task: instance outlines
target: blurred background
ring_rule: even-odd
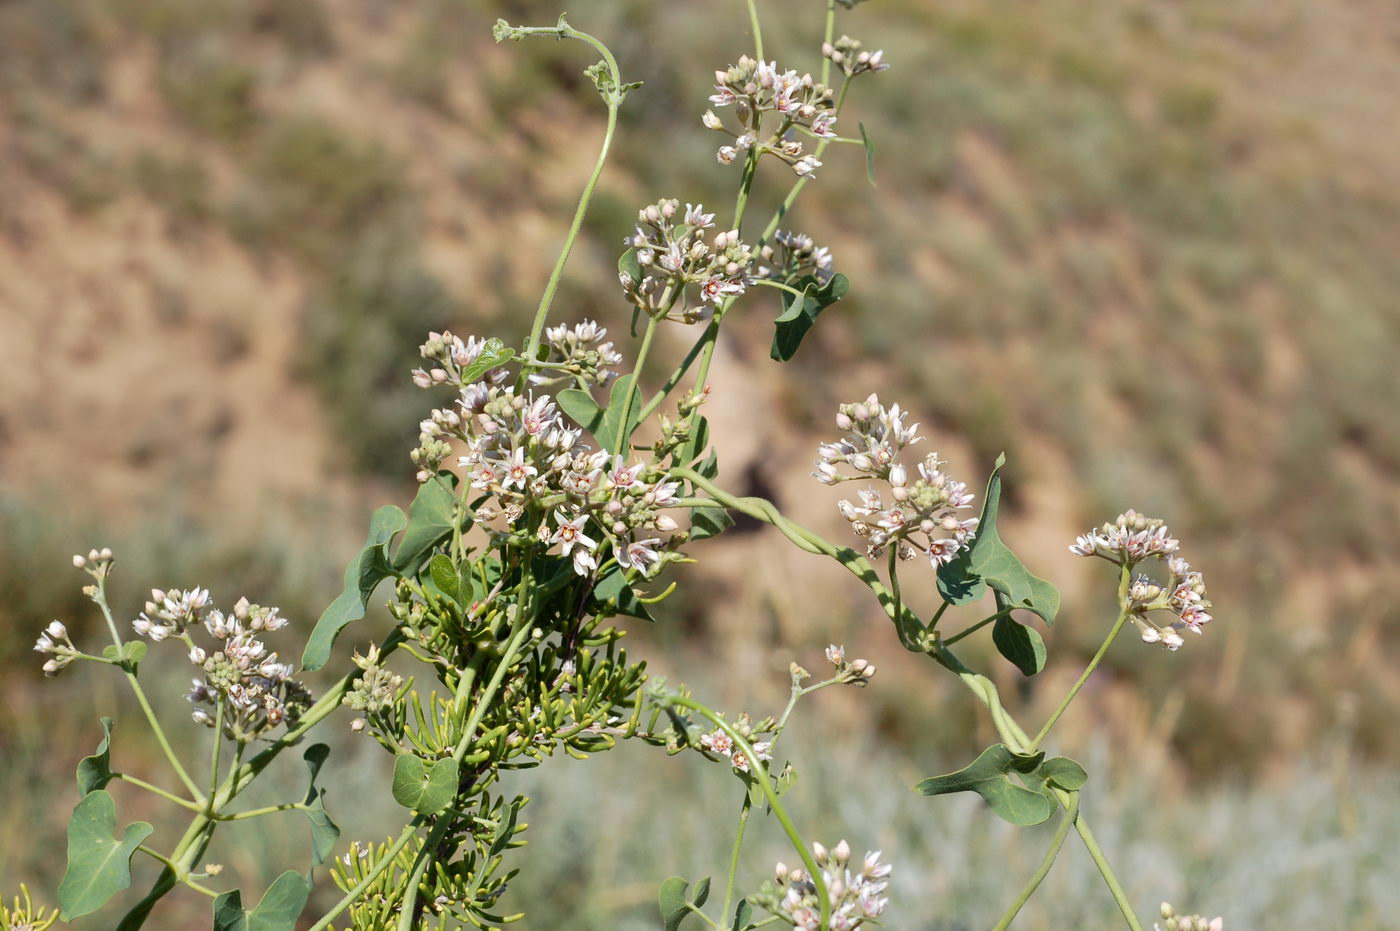
[[[807,477],[836,405],[875,391],[910,408],[954,475],[980,489],[999,451],[1009,455],[1002,535],[1067,597],[1044,673],[1028,681],[975,639],[966,656],[993,675],[1022,720],[1043,721],[1112,621],[1112,571],[1066,553],[1075,535],[1131,506],[1165,518],[1209,582],[1218,620],[1174,655],[1125,637],[1056,732],[1054,750],[1083,760],[1093,776],[1085,806],[1141,913],[1161,901],[1226,917],[1227,928],[1400,928],[1400,778],[1400,632],[1400,376],[1400,120],[1400,14],[1385,0],[1178,0],[875,0],[841,16],[838,28],[885,52],[894,69],[856,83],[843,129],[864,123],[878,150],[873,188],[859,147],[836,146],[787,223],[830,246],[853,288],[785,368],[767,359],[775,300],[746,300],[721,339],[708,410],[728,487],[768,497],[833,540],[847,540],[833,492]],[[95,545],[115,548],[117,614],[134,618],[149,587],[206,585],[224,605],[241,595],[282,607],[305,631],[335,594],[374,505],[411,499],[415,425],[431,403],[406,378],[428,328],[521,338],[601,136],[602,112],[577,44],[492,45],[493,19],[550,25],[561,10],[553,0],[0,0],[0,798],[0,887],[55,899],[75,762],[99,741],[98,715],[116,715],[119,767],[165,781],[115,678],[84,668],[45,682],[32,640],[52,617],[93,643],[99,621],[68,558]],[[655,626],[632,622],[632,649],[721,708],[763,715],[781,710],[791,660],[817,670],[828,641],[881,667],[869,690],[827,691],[803,703],[787,746],[802,776],[790,799],[809,836],[884,851],[896,863],[889,928],[986,928],[1040,859],[1049,831],[1010,829],[967,798],[924,799],[907,791],[920,777],[961,767],[995,737],[963,689],[902,650],[863,589],[770,533],[742,527],[704,546]],[[588,762],[560,759],[511,783],[537,797],[508,908],[528,910],[524,928],[654,929],[656,884],[667,875],[722,875],[741,788],[722,768],[626,745]],[[739,174],[714,163],[718,138],[699,127],[713,72],[752,50],[742,3],[587,0],[569,20],[612,45],[627,78],[647,83],[626,101],[616,148],[555,307],[558,321],[597,317],[633,353],[613,268],[637,207],[668,195],[728,211]],[[345,732],[348,718],[327,725],[346,776],[327,801],[345,842],[383,837],[395,825],[384,754]],[[250,897],[305,858],[305,824],[291,817],[240,825],[209,854]],[[1017,928],[1114,927],[1114,909],[1074,841]],[[818,71],[821,0],[761,1],[768,50],[783,66]],[[161,713],[194,751],[207,737],[186,720],[184,658],[153,650]],[[765,824],[743,861],[753,889],[783,854],[780,833]],[[117,786],[121,818],[154,817],[167,841],[184,826]],[[792,177],[765,165],[751,216],[766,219]],[[193,895],[159,927],[204,927],[208,903]],[[271,802],[305,791],[295,758],[264,793]],[[906,572],[907,597],[933,607],[932,573]],[[676,326],[657,350],[677,359],[695,333]],[[360,635],[382,635],[382,611]]]

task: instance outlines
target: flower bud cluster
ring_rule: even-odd
[[[372,714],[388,709],[397,701],[404,682],[403,678],[380,665],[380,649],[373,644],[365,657],[356,652],[352,658],[354,663],[362,670],[363,675],[354,679],[350,687],[341,702],[356,711]]]
[[[813,843],[813,857],[820,870],[830,906],[829,928],[833,931],[852,931],[868,924],[875,924],[887,907],[888,899],[884,896],[892,866],[880,861],[880,851],[868,852],[857,869],[850,865],[851,850],[847,842],[843,840],[830,850],[819,843]],[[779,862],[774,870],[775,896],[760,895],[758,900],[776,915],[801,931],[816,931],[820,927],[821,907],[816,885],[802,868],[790,868]],[[776,902],[762,902],[766,897]]]
[[[611,341],[602,342],[608,331],[589,319],[571,327],[563,324],[545,329],[544,342],[548,349],[548,354],[544,361],[562,367],[532,372],[528,381],[533,385],[554,384],[566,379],[573,383],[606,386],[617,376],[611,369],[623,361],[622,355],[616,351]]]
[[[771,761],[771,749],[776,723],[770,718],[755,723],[747,713],[740,715],[733,727],[750,745],[759,762],[766,763]],[[737,772],[748,773],[752,768],[752,762],[725,731],[719,728],[700,737],[700,744],[704,750],[726,758]]]
[[[677,503],[679,483],[665,481],[664,473],[639,461],[631,466],[603,450],[593,451],[581,441],[583,431],[570,425],[549,395],[518,395],[514,387],[481,381],[463,387],[455,407],[436,409],[421,425],[420,446],[414,451],[421,481],[429,480],[454,440],[466,447],[457,463],[471,487],[487,493],[490,499],[475,510],[478,522],[504,521],[507,535],[532,526],[540,541],[572,560],[576,573],[585,576],[596,569],[603,538],[610,544],[619,563],[649,575],[664,561],[666,544],[657,534],[677,531],[678,523],[663,511]]]
[[[828,248],[816,246],[811,237],[804,234],[779,230],[775,234],[773,242],[765,244],[759,252],[760,265],[756,269],[756,277],[784,282],[788,282],[810,275],[824,284],[833,276],[833,256]]]
[[[224,727],[227,737],[247,742],[285,721],[294,722],[310,705],[310,692],[291,677],[295,667],[279,661],[278,653],[269,651],[258,636],[282,629],[288,623],[277,608],[253,604],[241,597],[229,613],[213,608],[199,614],[205,631],[218,643],[212,652],[194,642],[187,629],[179,632],[188,649],[189,661],[204,673],[197,679],[187,697],[196,707],[191,716],[198,723],[213,727],[217,716],[206,709],[224,704]],[[153,640],[165,639],[156,635],[154,626],[150,635]],[[203,593],[207,605],[208,591],[193,589]],[[159,601],[159,590],[152,597]]]
[[[42,667],[44,674],[51,677],[56,675],[78,658],[79,652],[70,639],[65,626],[59,620],[53,620],[39,636],[33,650],[53,656]]]
[[[888,485],[889,504],[879,488],[859,489],[859,505],[845,499],[837,505],[857,536],[867,540],[870,556],[880,556],[888,546],[896,546],[899,557],[906,560],[922,552],[935,568],[952,560],[972,539],[979,519],[958,517],[956,511],[970,507],[974,497],[963,482],[954,481],[940,469],[944,463],[931,453],[917,468],[919,477],[911,481],[905,466],[896,461],[904,448],[920,441],[916,425],[905,427],[906,413],[896,404],[886,408],[873,393],[866,401],[840,405],[836,423],[847,435],[838,442],[821,444],[814,477],[824,484],[834,485],[844,481],[871,479]],[[857,474],[843,476],[838,468],[843,464]]]
[[[827,647],[825,653],[827,659],[834,667],[837,675],[844,683],[862,687],[867,685],[877,671],[877,667],[864,659],[856,659],[848,663],[845,658],[845,651],[844,646],[833,644]]]
[[[1169,581],[1164,586],[1143,573],[1133,577],[1123,596],[1123,605],[1146,643],[1160,643],[1173,652],[1185,642],[1179,632],[1187,629],[1198,634],[1213,617],[1202,574],[1177,555],[1179,541],[1171,535],[1163,520],[1149,518],[1131,509],[1097,530],[1081,536],[1069,548],[1072,553],[1082,556],[1097,556],[1130,570],[1148,558],[1165,561],[1169,574]],[[1153,612],[1169,612],[1174,618],[1170,621],[1158,624]]]
[[[852,78],[861,74],[879,72],[887,69],[891,66],[883,61],[883,49],[872,52],[864,50],[860,41],[844,35],[834,43],[824,43],[822,47],[823,56],[831,61],[840,68],[846,76]]]
[[[747,275],[753,260],[752,249],[740,240],[737,230],[716,232],[707,242],[705,232],[715,227],[713,213],[705,213],[702,205],[687,204],[682,215],[678,199],[664,199],[639,210],[637,230],[623,242],[635,251],[642,275],[640,281],[624,270],[618,277],[628,299],[649,316],[691,323],[711,317],[714,306],[728,297],[744,293],[747,285]],[[698,286],[699,305],[691,305],[689,287]]]
[[[446,384],[460,387],[465,383],[464,372],[479,359],[486,348],[487,340],[470,337],[464,340],[448,331],[430,333],[427,341],[420,346],[420,355],[430,364],[427,369],[415,369],[412,373],[413,382],[421,389]],[[508,374],[503,367],[495,367],[482,376],[487,381],[499,384]]]
[[[822,163],[811,155],[804,154],[802,143],[788,134],[793,127],[800,127],[818,137],[834,138],[836,117],[832,90],[806,74],[799,75],[795,70],[779,71],[776,62],[762,62],[743,56],[737,64],[716,72],[715,94],[708,99],[717,107],[733,106],[740,125],[738,132],[726,128],[721,118],[712,111],[705,112],[702,122],[711,130],[725,132],[734,137],[734,144],[722,146],[716,154],[721,164],[733,164],[742,152],[753,150],[759,155],[771,153],[793,169],[799,176],[810,177]],[[766,141],[759,142],[764,113],[775,112],[782,118],[779,127]]]
[[[74,567],[86,570],[97,578],[106,574],[114,561],[114,556],[111,548],[91,549],[87,555],[75,554],[72,558]]]
[[[1160,914],[1165,921],[1163,925],[1154,923],[1154,931],[1223,931],[1223,920],[1220,916],[1210,920],[1198,915],[1182,916],[1177,915],[1171,903],[1163,902],[1160,908]]]

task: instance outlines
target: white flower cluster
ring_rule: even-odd
[[[639,210],[636,231],[623,242],[634,250],[642,273],[639,281],[626,271],[619,272],[619,279],[627,298],[650,317],[660,316],[690,324],[710,317],[714,306],[728,297],[744,293],[753,256],[750,247],[741,241],[737,230],[719,231],[707,242],[704,234],[715,226],[713,213],[705,213],[702,205],[687,204],[682,215],[678,199],[664,199]],[[699,305],[691,305],[689,286],[698,285]]]
[[[763,245],[759,254],[760,265],[756,267],[756,277],[784,282],[789,282],[810,274],[824,285],[833,275],[833,256],[828,248],[816,246],[811,237],[804,234],[779,230],[775,233],[774,242]]]
[[[45,662],[42,668],[45,675],[51,677],[56,675],[78,658],[79,652],[69,638],[65,625],[54,619],[37,638],[34,650],[53,657]]]
[[[570,426],[550,395],[517,395],[513,385],[500,386],[485,380],[464,386],[454,407],[436,409],[421,425],[420,447],[415,452],[419,465],[436,469],[451,438],[466,446],[457,463],[471,487],[488,493],[493,498],[478,508],[474,516],[482,523],[501,519],[512,528],[532,513],[541,514],[537,527],[538,539],[572,559],[575,571],[582,576],[593,572],[599,564],[600,540],[588,533],[590,525],[598,527],[620,565],[650,575],[663,560],[664,542],[653,532],[671,533],[679,524],[662,510],[677,504],[679,483],[664,481],[664,475],[640,462],[630,465],[604,450],[592,451],[582,441],[583,430]]]
[[[829,928],[833,931],[852,931],[878,918],[885,910],[889,900],[883,895],[892,869],[890,864],[880,862],[880,851],[868,852],[860,869],[852,871],[849,864],[851,852],[847,841],[843,840],[829,851],[819,843],[813,843],[814,859],[821,869],[830,907]],[[801,931],[816,931],[820,926],[820,904],[815,885],[802,868],[789,869],[780,862],[775,869],[775,880],[781,893],[776,914]]]
[[[807,74],[799,75],[795,70],[779,71],[776,61],[762,62],[745,56],[727,70],[716,71],[715,94],[708,99],[717,107],[733,106],[741,126],[738,132],[727,129],[722,119],[712,111],[704,113],[703,122],[708,129],[727,133],[735,138],[734,145],[723,145],[716,153],[721,164],[732,164],[742,152],[755,148],[759,155],[771,153],[793,169],[798,176],[810,177],[822,163],[813,156],[803,154],[803,144],[788,133],[794,127],[801,127],[815,136],[825,138],[836,137],[833,91]],[[767,141],[759,142],[764,113],[776,112],[783,122]]]
[[[883,61],[883,49],[873,52],[865,51],[860,41],[844,35],[834,43],[824,43],[822,47],[823,56],[830,60],[841,69],[849,79],[862,74],[879,72],[887,69],[891,66]]]
[[[603,342],[608,331],[590,319],[571,327],[563,324],[545,329],[544,341],[549,351],[544,361],[558,367],[532,373],[528,378],[532,385],[554,384],[566,379],[576,383],[606,386],[617,376],[611,369],[623,361],[622,355],[615,350],[612,341]]]
[[[861,687],[867,685],[877,671],[877,667],[864,659],[858,658],[848,663],[845,657],[845,649],[843,645],[831,644],[825,650],[826,659],[832,664],[838,677],[845,683]]]
[[[1165,921],[1164,925],[1154,924],[1155,931],[1223,931],[1223,918],[1217,917],[1211,920],[1199,915],[1183,916],[1178,916],[1170,903],[1162,902],[1160,912]]]
[[[296,720],[310,704],[310,695],[302,685],[291,678],[294,666],[279,662],[277,652],[269,652],[258,636],[284,628],[288,622],[275,607],[258,606],[241,597],[229,614],[217,609],[203,610],[208,603],[208,590],[192,589],[203,594],[200,607],[185,618],[185,628],[178,632],[189,649],[188,659],[205,674],[196,680],[187,698],[197,706],[191,716],[198,723],[213,727],[216,716],[205,709],[225,702],[225,732],[234,739],[249,740],[286,720]],[[188,633],[197,620],[219,645],[212,653],[195,643]],[[156,635],[154,626],[149,634],[153,640],[163,639],[166,634]],[[160,590],[153,591],[153,601],[163,601]]]
[[[153,589],[144,611],[132,625],[137,634],[148,637],[154,642],[159,642],[170,636],[183,635],[189,627],[199,623],[210,600],[209,590],[196,587],[185,591],[177,589],[164,590]]]
[[[1131,619],[1147,643],[1160,643],[1170,650],[1176,651],[1184,642],[1179,632],[1184,629],[1198,634],[1213,617],[1202,574],[1177,555],[1179,541],[1171,535],[1163,520],[1146,517],[1131,509],[1110,523],[1079,537],[1069,548],[1074,555],[1099,557],[1130,569],[1146,559],[1165,560],[1170,577],[1165,587],[1145,575],[1135,576],[1125,596]],[[1160,625],[1150,614],[1159,611],[1171,612],[1175,619]]]
[[[735,770],[742,773],[748,773],[751,769],[751,762],[743,751],[736,746],[732,738],[722,730],[716,729],[715,731],[702,735],[700,739],[701,745],[705,750],[727,758]],[[759,741],[750,740],[750,745],[759,762],[766,763],[772,760],[770,752],[772,739]]]
[[[916,425],[904,426],[906,414],[897,403],[886,409],[874,394],[862,402],[842,404],[837,414],[837,426],[847,433],[841,441],[821,445],[814,475],[821,483],[831,485],[846,481],[875,480],[888,484],[889,504],[879,490],[865,487],[859,490],[860,505],[844,499],[837,505],[857,536],[867,540],[870,556],[879,556],[888,546],[897,546],[900,558],[908,559],[923,552],[935,568],[952,560],[972,539],[979,519],[958,517],[956,511],[970,507],[974,497],[963,482],[955,481],[941,471],[942,461],[933,453],[917,466],[918,477],[911,482],[905,466],[896,461],[904,448],[920,441]],[[855,475],[841,475],[839,464],[854,469]]]

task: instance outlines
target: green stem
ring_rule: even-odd
[[[1128,926],[1133,931],[1143,931],[1126,893],[1123,889],[1086,821],[1080,816],[1075,816],[1074,826],[1099,871]],[[1066,801],[1061,797],[1061,806],[1068,807]]]
[[[707,719],[730,738],[749,762],[752,773],[760,787],[770,808],[782,827],[794,849],[801,859],[816,889],[816,895],[821,905],[820,928],[829,927],[830,913],[830,903],[820,869],[815,862],[812,854],[779,799],[772,785],[766,768],[746,738],[728,722],[703,704],[680,696],[665,696],[663,702],[689,708]]]
[[[1071,793],[1073,801],[1057,828],[1050,845],[1038,868],[1022,889],[1017,898],[994,927],[992,931],[1006,931],[1027,901],[1031,898],[1050,871],[1078,814],[1078,793]]]
[[[836,14],[836,0],[827,0],[827,6],[824,31],[824,44],[829,45],[833,43]],[[830,80],[831,60],[823,56],[821,71],[821,83],[829,86]]]
[[[1063,699],[1042,728],[1028,746],[1028,752],[1033,752],[1043,742],[1059,719],[1099,665],[1130,616],[1129,606],[1126,596],[1126,586],[1130,584],[1131,572],[1128,566],[1124,566],[1121,571],[1120,590],[1120,602],[1122,606],[1115,622],[1104,640],[1075,684]]]
[[[213,815],[212,806],[218,787],[220,778],[219,769],[221,749],[223,741],[223,724],[225,709],[225,701],[221,696],[217,703],[215,721],[213,731],[213,746],[211,751],[210,774],[209,815]]]
[[[761,29],[755,0],[747,0],[747,4],[751,27],[754,38],[756,53],[756,57],[760,62],[764,61],[764,49],[762,39]]]
[[[225,815],[215,815],[215,821],[234,821],[245,820],[283,811],[307,809],[307,805],[303,803],[286,803]]]
[[[336,917],[354,902],[361,897],[364,892],[390,865],[398,854],[414,835],[421,822],[421,817],[416,816],[403,830],[399,836],[365,876],[353,887],[324,915],[308,931],[324,931]]]
[[[112,777],[136,786],[191,811],[201,812],[205,809],[197,803],[178,796],[159,787],[140,779],[124,773],[112,772]]]
[[[452,818],[447,812],[441,814],[426,838],[418,855],[412,872],[408,878],[404,903],[400,911],[400,918],[397,924],[398,931],[412,931],[417,920],[416,907],[418,888],[424,873],[433,857],[431,851],[435,850],[452,822]]]
[[[619,425],[619,432],[614,453],[621,456],[627,453],[630,441],[629,421],[634,400],[639,391],[639,383],[659,321],[665,315],[649,316],[634,368],[632,382],[624,396]]]
[[[971,635],[985,626],[1011,614],[1015,608],[1007,607],[981,620],[943,641],[945,646],[949,646]]]
[[[720,914],[722,919],[728,915],[736,883],[741,851],[752,806],[750,798],[746,791],[742,802],[737,824],[735,837],[732,848]]]
[[[583,221],[606,162],[615,133],[622,92],[616,90],[604,97],[607,107],[607,124],[601,148],[593,169],[581,195],[563,246],[547,282],[531,328],[520,376],[523,381],[537,354],[548,313],[569,256],[581,230]],[[569,27],[561,21],[557,27],[523,27],[515,30],[519,37],[542,36],[579,39],[594,47],[604,58],[616,88],[620,89],[623,84],[617,63],[611,52],[603,43],[592,36]]]

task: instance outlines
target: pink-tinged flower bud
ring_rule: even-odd
[[[712,110],[707,110],[702,118],[702,122],[705,127],[712,130],[723,130],[723,125],[721,120]]]
[[[723,165],[732,165],[737,156],[737,150],[732,146],[722,146],[717,150],[716,155],[717,161]]]
[[[839,667],[845,662],[845,655],[844,646],[832,644],[826,648],[825,653],[826,659],[834,666]]]
[[[207,657],[206,651],[202,648],[198,646],[194,646],[190,648],[188,656],[191,663],[195,665],[202,666]]]
[[[75,554],[72,558],[73,565],[77,568],[85,568],[87,564],[87,559],[80,554]]]
[[[789,870],[786,864],[780,861],[776,864],[775,871],[775,879],[777,883],[782,884],[787,880],[789,874]]]
[[[843,838],[832,851],[833,858],[838,866],[844,866],[850,857],[851,851],[848,842]]]
[[[59,620],[52,620],[45,630],[52,638],[61,639],[67,638],[67,632],[65,627]]]
[[[814,860],[820,865],[824,865],[828,862],[829,856],[828,850],[819,842],[813,841],[812,846]]]
[[[836,419],[836,423],[839,429],[846,431],[852,430],[852,418],[843,412],[838,412]]]
[[[42,670],[46,676],[51,677],[55,676],[63,669],[65,664],[60,663],[56,660],[50,660],[43,663]]]
[[[355,718],[350,725],[350,729],[352,733],[360,733],[364,731],[367,725],[365,718]]]

